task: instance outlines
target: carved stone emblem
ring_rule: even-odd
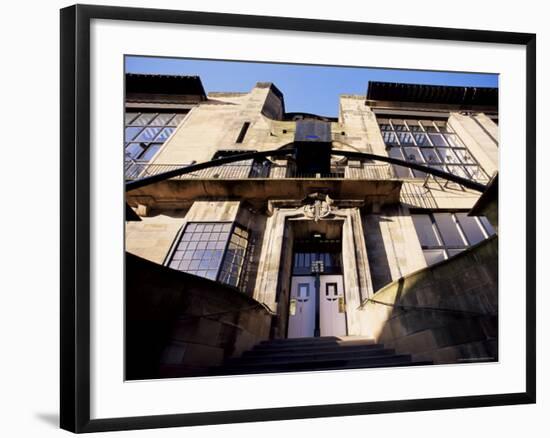
[[[329,196],[324,194],[315,193],[309,195],[304,201],[305,204],[303,208],[305,216],[312,219],[316,222],[329,216],[332,212],[335,207],[333,206],[334,202]]]

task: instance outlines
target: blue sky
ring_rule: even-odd
[[[343,94],[366,94],[368,81],[379,81],[441,85],[492,87],[498,87],[498,75],[492,74],[459,73],[424,71],[379,69],[359,67],[341,67],[222,61],[127,56],[126,61],[126,72],[135,73],[196,75],[200,77],[206,92],[220,91],[247,92],[251,90],[256,82],[273,82],[284,94],[286,112],[305,112],[334,117],[338,115],[338,95]]]

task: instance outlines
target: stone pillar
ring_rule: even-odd
[[[277,289],[281,264],[281,255],[285,232],[285,215],[280,210],[275,209],[272,216],[267,219],[266,223],[265,232],[258,269],[258,277],[254,291],[253,298],[267,305],[272,311],[276,311],[276,303]]]
[[[342,232],[342,258],[344,283],[346,306],[346,312],[348,335],[360,335],[362,331],[361,326],[361,315],[358,309],[363,300],[371,296],[373,292],[372,284],[370,278],[370,271],[359,209],[354,208],[335,211],[335,216],[344,218],[344,222]]]

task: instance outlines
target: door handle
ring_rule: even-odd
[[[290,301],[289,308],[289,312],[290,316],[294,316],[296,314],[297,300],[294,298],[293,297]]]
[[[343,296],[339,297],[338,298],[338,309],[339,313],[345,313],[345,301]]]

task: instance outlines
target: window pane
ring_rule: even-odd
[[[133,121],[132,121],[131,125],[145,125],[149,123],[152,120],[156,113],[142,113],[138,118]]]
[[[423,126],[427,133],[428,132],[437,132],[432,122],[430,121],[421,121],[422,126]]]
[[[151,160],[151,159],[156,153],[160,148],[161,144],[154,143],[149,145],[149,146],[145,152],[140,158],[140,160],[147,161]]]
[[[156,139],[157,142],[163,142],[167,140],[174,130],[174,128],[164,128],[159,134]]]
[[[464,168],[468,173],[469,174],[471,179],[478,181],[487,181],[488,179],[485,174],[479,166],[464,166]]]
[[[420,244],[423,246],[439,246],[440,243],[435,233],[433,228],[431,219],[429,215],[425,214],[415,214],[411,215],[417,233],[419,238]]]
[[[433,148],[423,148],[421,151],[427,163],[440,163],[441,161]]]
[[[414,120],[410,120],[406,122],[408,126],[410,131],[417,132],[422,130],[420,126],[419,125],[418,121]]]
[[[394,170],[397,176],[401,178],[408,178],[411,176],[408,168],[401,166],[397,165],[393,165]],[[404,158],[400,148],[397,148],[393,147],[395,148],[390,148],[389,152],[389,156],[393,158],[404,160]]]
[[[447,146],[447,144],[444,139],[444,136],[440,134],[429,134],[430,139],[434,145],[435,146]]]
[[[177,126],[185,117],[187,115],[185,114],[179,113],[181,114],[176,114],[174,118],[170,121],[169,125],[173,126]]]
[[[439,128],[440,132],[445,133],[452,133],[452,131],[448,124],[444,122],[438,122],[437,124]]]
[[[448,250],[448,256],[451,257],[452,257],[458,254],[463,251],[464,251],[465,248],[461,249],[452,249]]]
[[[153,140],[156,135],[160,132],[161,128],[146,128],[140,133],[136,139],[136,141],[144,142],[148,142]]]
[[[161,113],[150,122],[150,125],[158,126],[162,126],[167,124],[174,116],[174,114],[172,113]]]
[[[412,145],[414,144],[412,135],[408,132],[398,133],[399,140],[402,145]]]
[[[453,150],[449,148],[438,148],[437,150],[439,154],[443,159],[445,163],[459,163],[458,159]]]
[[[133,140],[141,130],[143,128],[139,127],[129,127],[125,128],[125,141],[128,142]]]
[[[397,139],[395,134],[391,131],[384,131],[383,133],[382,131],[384,142],[387,144],[397,144]]]
[[[138,113],[136,112],[126,112],[125,115],[125,124],[129,124],[130,123],[137,117]]]
[[[414,138],[418,146],[431,146],[427,138],[426,134],[422,133],[415,133],[414,136]]]
[[[408,148],[403,148],[406,158],[406,160],[412,162],[423,163],[423,160],[421,156],[418,148],[406,147]]]
[[[450,213],[434,213],[433,215],[437,226],[445,245],[452,246],[465,246],[465,244]]]
[[[142,146],[137,143],[130,143],[130,144],[126,146],[125,151],[126,157],[137,159],[137,157],[145,150]]]
[[[439,262],[445,260],[445,257],[444,250],[440,250],[438,249],[436,250],[425,250],[423,251],[426,261],[428,265],[429,266]]]
[[[483,240],[485,237],[475,217],[467,216],[467,213],[456,213],[456,217],[462,228],[470,245],[473,245]]]
[[[392,123],[395,131],[407,131],[407,129],[403,122],[403,121],[392,120]]]

